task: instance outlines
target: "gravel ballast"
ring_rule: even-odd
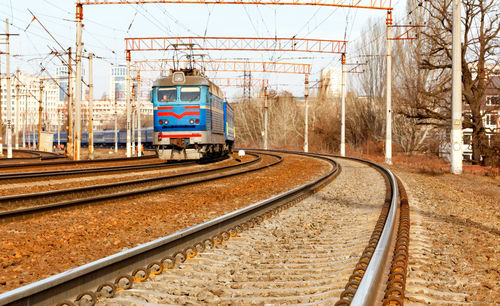
[[[175,268],[165,271],[151,280],[135,284],[133,289],[118,292],[115,298],[100,301],[99,305],[188,304],[192,305],[215,304],[275,304],[318,303],[331,305],[336,302],[370,237],[385,199],[386,191],[385,181],[380,173],[369,167],[355,162],[341,160],[342,172],[335,180],[317,193],[256,226],[245,231],[221,245],[208,249]]]

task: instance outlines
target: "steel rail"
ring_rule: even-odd
[[[62,165],[70,165],[96,163],[113,162],[126,161],[130,161],[148,159],[158,158],[158,155],[144,155],[140,157],[120,158],[101,159],[87,160],[82,160],[74,161],[70,160],[49,162],[29,163],[5,164],[0,164],[0,168],[10,168],[33,167],[39,166]]]
[[[306,153],[302,152],[288,151],[298,154],[316,156],[326,156],[341,159],[346,159],[365,163],[377,169],[383,173],[389,181],[389,185],[391,189],[391,199],[390,206],[386,221],[374,252],[367,267],[350,305],[375,305],[379,303],[378,298],[383,299],[383,290],[385,286],[382,281],[384,274],[388,265],[391,247],[396,227],[399,205],[398,206],[399,196],[399,192],[397,179],[390,170],[374,162],[362,159],[351,157],[344,157],[332,154],[314,153]],[[284,152],[279,150],[267,150],[253,149],[251,150],[262,152],[262,151],[271,152]]]
[[[175,258],[179,250],[184,250],[184,257],[186,248],[196,249],[195,245],[207,239],[222,241],[227,234],[232,231],[237,231],[239,227],[251,226],[262,221],[264,216],[268,217],[276,213],[285,206],[302,199],[328,183],[340,173],[340,166],[334,161],[328,158],[318,156],[316,157],[328,161],[333,165],[331,170],[326,174],[310,182],[246,207],[156,240],[84,265],[5,293],[0,294],[0,305],[55,305],[69,299],[80,298],[85,295],[96,296],[92,289],[104,286],[114,286],[111,282],[116,278],[117,285],[125,277],[131,279],[128,273],[138,267],[145,267],[158,262],[163,258]],[[68,305],[74,304],[71,302],[64,302]]]
[[[0,158],[0,162],[11,161],[33,160],[41,159],[52,159],[65,158],[65,156],[57,154],[57,153],[34,150],[13,149],[12,151],[15,152],[29,154],[34,156],[28,157],[22,157],[4,158]]]
[[[282,157],[277,156],[278,160],[270,164],[261,166],[253,169],[245,169],[244,171],[220,175],[216,177],[201,178],[190,181],[171,184],[167,185],[149,186],[135,190],[130,190],[122,192],[117,192],[82,198],[80,196],[76,199],[59,202],[51,202],[40,205],[0,211],[0,221],[20,216],[33,214],[33,213],[82,204],[94,201],[99,201],[113,199],[127,196],[168,189],[186,186],[218,179],[225,178],[240,174],[248,173],[276,165],[282,161]],[[114,183],[59,190],[37,193],[0,197],[0,204],[11,203],[18,203],[22,201],[31,200],[41,196],[48,197],[58,197],[64,194],[72,193],[80,195],[82,191],[90,192],[94,192],[108,188],[131,186],[143,183],[151,183],[155,181],[205,174],[218,171],[223,171],[256,163],[262,159],[258,158],[244,163],[192,172],[166,176]],[[266,155],[275,156],[270,154]]]
[[[48,171],[29,172],[19,173],[10,173],[0,174],[0,181],[5,180],[24,179],[31,178],[48,177],[52,178],[56,176],[62,176],[80,174],[86,174],[105,173],[122,171],[135,170],[144,170],[152,168],[163,168],[175,166],[180,165],[185,165],[194,163],[194,161],[187,162],[176,164],[163,162],[146,164],[132,165],[105,167],[91,168],[67,169]]]
[[[350,305],[374,305],[379,304],[382,299],[385,285],[382,281],[388,264],[391,248],[392,241],[395,233],[399,206],[399,192],[397,179],[390,170],[374,162],[362,159],[351,157],[344,157],[331,154],[321,154],[321,156],[329,156],[341,159],[346,159],[366,163],[379,170],[386,176],[389,181],[391,192],[391,198],[390,207],[383,230],[381,234],[375,250],[367,267]]]

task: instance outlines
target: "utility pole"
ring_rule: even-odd
[[[346,118],[345,120],[346,114],[346,91],[347,73],[364,73],[362,72],[356,71],[356,67],[365,64],[361,63],[346,63],[347,58],[344,52],[341,58],[342,67],[341,84],[341,93],[342,97],[341,102],[341,141],[340,152],[341,156],[345,156],[345,144],[346,122]],[[345,66],[351,65],[355,66],[353,69],[347,70]]]
[[[67,91],[68,95],[67,110],[67,136],[66,153],[68,158],[73,159],[74,154],[73,149],[73,107],[72,80],[72,61],[71,46],[68,49],[68,82]]]
[[[40,79],[39,105],[38,120],[38,134],[37,149],[40,150],[40,145],[42,126],[42,114],[43,106],[42,108],[43,92],[44,87],[43,83],[43,79]]]
[[[25,148],[26,148],[26,139],[27,123],[28,105],[27,101],[28,101],[27,97],[24,93],[23,96],[25,100],[25,108],[23,114],[23,133],[22,140],[23,144],[22,147]],[[24,92],[26,92],[26,89],[24,89]],[[23,86],[24,88],[26,87],[24,86]]]
[[[450,172],[453,174],[462,174],[462,146],[463,142],[462,121],[462,83],[461,76],[462,72],[461,61],[461,7],[460,0],[453,0],[453,13],[452,36],[452,104],[451,108],[452,116],[451,120],[452,122],[450,139],[451,137],[451,163]]]
[[[115,115],[114,130],[115,152],[116,154],[118,151],[118,129],[117,107],[117,103],[116,92],[115,94],[115,104],[114,113]]]
[[[345,53],[342,53],[341,60],[342,67],[341,84],[341,135],[340,152],[341,156],[345,157],[345,105],[346,85],[346,81],[345,70],[346,58]]]
[[[2,111],[2,88],[2,82],[1,71],[1,67],[0,69],[0,156],[4,155],[3,154],[3,128]],[[0,59],[0,63],[1,65],[1,61]],[[1,51],[0,53],[1,55]]]
[[[304,95],[305,99],[305,121],[304,140],[304,152],[308,152],[308,94],[309,90],[308,83],[308,76],[306,73],[305,78],[305,91]]]
[[[264,89],[264,149],[267,150],[268,148],[268,96],[267,85]]]
[[[82,66],[81,68],[82,48],[82,31],[83,7],[81,3],[77,3],[76,8],[76,53],[75,63],[76,67],[75,86],[75,131],[74,160],[80,160],[81,131],[81,105],[82,85],[81,74]]]
[[[18,81],[17,80],[16,82],[16,108],[15,127],[15,149],[18,150],[19,148],[19,107],[19,86],[20,86]],[[17,77],[16,76],[16,80],[20,79],[19,78],[19,68],[16,73]]]
[[[7,91],[7,131],[6,135],[7,139],[7,158],[12,158],[12,114],[11,87],[10,64],[10,46],[9,37],[10,39],[9,30],[9,26],[8,19],[6,19],[6,58],[7,56],[6,63],[6,69]]]
[[[385,163],[391,166],[392,162],[392,121],[391,96],[392,86],[391,82],[392,78],[391,74],[392,70],[391,44],[391,36],[392,14],[392,10],[388,10],[387,13],[386,25],[387,37],[386,73],[386,130],[385,153]]]
[[[35,125],[34,118],[35,114],[35,110],[33,110],[32,113],[31,127],[32,143],[32,150],[35,150],[36,148],[36,143],[35,130],[34,123]]]
[[[135,89],[135,84],[132,84],[132,104],[131,106],[132,110],[131,114],[132,118],[132,136],[131,134],[132,140],[132,148],[131,146],[132,155],[135,155],[135,130],[135,108],[136,110],[135,104],[136,100],[135,97],[135,93],[136,87]]]
[[[140,157],[142,154],[141,149],[142,151],[142,146],[141,139],[142,141],[141,130],[141,93],[140,89],[141,87],[140,76],[140,72],[137,72],[137,78],[138,98],[137,109],[138,115],[137,113],[138,137],[138,156]]]
[[[129,50],[127,50],[126,53],[127,68],[126,85],[126,126],[127,132],[126,130],[127,135],[126,140],[126,156],[131,158],[131,101],[131,55]]]
[[[60,111],[58,108],[57,115],[57,139],[58,149],[60,145],[60,121],[59,123],[60,119]]]
[[[89,145],[89,157],[92,161],[94,158],[94,152],[93,131],[93,55],[91,52],[89,55],[89,85],[88,83],[89,91],[89,95],[88,99],[89,107],[89,121],[88,125],[89,133],[88,141]]]

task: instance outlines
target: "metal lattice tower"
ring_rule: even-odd
[[[251,88],[252,80],[251,71],[245,71],[244,74],[244,84],[243,89],[244,87],[244,91],[243,95],[245,99],[249,101],[251,97]]]

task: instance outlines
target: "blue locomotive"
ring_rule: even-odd
[[[224,155],[231,152],[235,138],[234,113],[229,103],[224,100],[222,91],[205,76],[195,69],[185,69],[176,71],[172,71],[170,75],[154,81],[151,93],[151,101],[153,105],[154,119],[153,144],[160,158],[168,160],[199,159]]]

